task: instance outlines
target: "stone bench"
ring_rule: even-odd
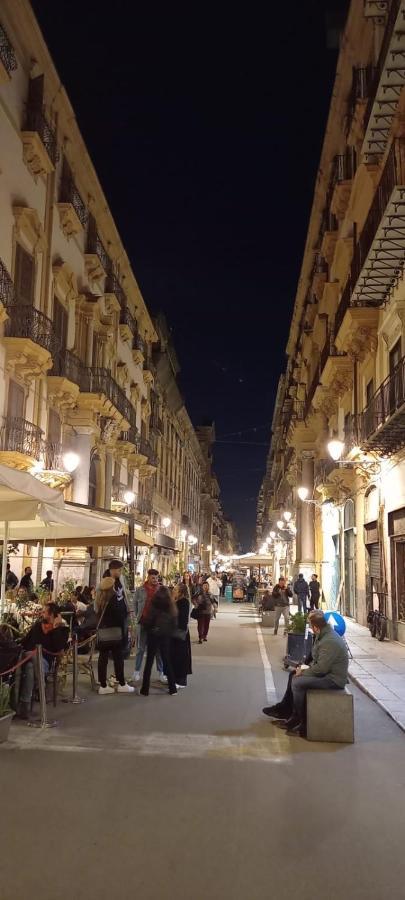
[[[307,721],[307,739],[311,741],[348,743],[354,743],[354,720],[353,697],[345,688],[344,690],[309,690],[306,695]]]
[[[263,627],[270,627],[274,628],[275,620],[275,611],[262,611],[262,615],[261,613],[262,618],[261,623]]]

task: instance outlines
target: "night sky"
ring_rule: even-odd
[[[346,8],[345,0],[291,0],[287,3],[243,4],[239,12],[234,4],[158,4],[116,0],[104,14],[102,3],[88,0],[36,0],[32,3],[55,63],[67,91],[149,310],[165,312],[181,365],[181,387],[194,425],[211,418],[216,426],[215,470],[219,478],[225,512],[236,521],[244,548],[249,550],[254,538],[257,496],[268,449],[273,405],[278,378],[285,365],[285,348],[337,58],[327,39],[327,11]]]

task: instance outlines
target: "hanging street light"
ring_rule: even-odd
[[[340,440],[336,438],[332,438],[334,439],[330,440],[327,446],[328,452],[332,459],[336,462],[340,460],[344,451],[345,447],[344,443]]]
[[[307,500],[309,494],[309,490],[308,488],[304,486],[300,486],[297,491],[298,496],[301,501],[304,502]]]
[[[129,506],[133,504],[135,499],[135,494],[132,490],[128,490],[124,492],[123,497],[125,503]]]
[[[283,513],[283,517],[288,524],[292,516],[292,513],[289,511],[284,511]]]

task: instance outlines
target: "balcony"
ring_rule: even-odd
[[[126,484],[121,483],[118,485],[113,486],[111,505],[111,507],[114,511],[119,512],[129,507],[136,508],[138,504],[138,496],[134,494],[134,500],[129,504],[126,498],[126,494],[133,490]]]
[[[397,112],[398,102],[404,85],[405,71],[405,30],[404,26],[405,4],[404,0],[391,0],[385,27],[383,40],[370,92],[364,120],[365,135],[362,150],[362,154],[375,156],[384,154],[388,144],[391,132],[393,120]]]
[[[323,213],[320,227],[321,249],[322,256],[328,264],[329,267],[332,264],[338,235],[338,221],[334,213],[328,208],[326,208]]]
[[[119,454],[122,458],[127,458],[131,457],[131,463],[136,465],[134,458],[138,453],[139,449],[139,435],[138,430],[135,426],[131,426],[128,430],[124,430],[120,433],[120,437],[117,441],[116,447]],[[145,460],[144,457],[138,465],[143,463]]]
[[[355,141],[362,137],[362,122],[367,102],[373,95],[375,79],[375,67],[371,65],[364,67],[353,67],[352,85],[348,103],[347,134],[351,133],[352,140],[349,143],[355,143]]]
[[[99,235],[94,217],[90,214],[89,216],[85,256],[85,263],[88,276],[91,281],[98,281],[104,278],[111,273],[111,261],[106,251]]]
[[[155,470],[157,469],[158,465],[158,461],[155,453],[150,442],[141,436],[140,441],[140,453],[144,456],[147,461],[147,465]]]
[[[56,134],[46,118],[42,108],[35,108],[28,103],[24,128],[22,132],[23,152],[24,161],[35,179],[39,176],[45,176],[54,170],[57,162],[58,156]]]
[[[52,357],[60,351],[60,339],[55,333],[53,323],[50,319],[33,306],[12,304],[6,306],[8,318],[5,324],[4,344],[6,348],[7,365],[23,376],[39,376],[46,373],[52,366]]]
[[[119,328],[121,337],[123,341],[128,341],[134,351],[135,345],[138,329],[137,323],[129,308],[126,305],[122,306],[120,311]],[[141,363],[143,365],[143,354]]]
[[[121,323],[121,316],[124,311],[126,312],[126,308],[127,300],[125,292],[120,283],[117,277],[114,273],[110,272],[107,276],[105,287],[105,293],[113,295],[121,311],[120,318],[120,325]],[[128,313],[130,314],[128,309]]]
[[[114,410],[122,417],[123,421],[122,423],[123,429],[132,427],[136,427],[135,418],[135,411],[125,393],[113,378],[108,370],[104,368],[93,368],[81,366],[79,383],[80,393],[88,396],[89,403],[94,407],[95,398],[94,395],[98,397],[98,410],[105,415],[115,417]],[[81,397],[81,402],[86,399]]]
[[[9,40],[6,32],[3,26],[0,23],[0,85],[9,81],[10,79],[11,72],[17,70],[17,63],[14,50]]]
[[[58,405],[65,408],[74,406],[78,399],[81,368],[82,364],[78,357],[69,351],[65,349],[54,355],[52,368],[48,375],[48,396],[58,403]]]
[[[12,280],[6,268],[0,259],[0,301],[3,305],[5,307],[11,306],[15,302],[14,285]]]
[[[88,219],[88,211],[74,182],[73,175],[65,157],[64,156],[59,198],[57,205],[62,229],[66,237],[68,238],[83,231],[87,227]]]
[[[354,252],[350,273],[337,310],[335,321],[336,342],[340,349],[344,349],[345,338],[349,335],[353,336],[353,328],[358,319],[363,330],[369,319],[374,332],[378,323],[378,315],[374,312],[353,313],[353,308],[361,308],[374,311],[388,300],[390,293],[403,273],[405,262],[405,140],[398,139],[393,142],[372,203]],[[339,334],[343,325],[343,334]]]
[[[359,430],[360,445],[364,450],[377,451],[386,456],[393,454],[405,446],[405,357],[404,355],[395,369],[380,386],[363,412],[360,417]]]
[[[152,499],[148,497],[142,496],[138,496],[135,506],[137,511],[139,514],[148,518],[151,517],[152,513],[153,506]]]
[[[26,471],[30,469],[37,462],[41,459],[41,454],[43,442],[41,429],[32,423],[21,417],[6,417],[0,430],[0,462],[13,468]]]
[[[356,153],[354,148],[348,147],[346,153],[335,157],[332,172],[331,190],[332,194],[331,209],[338,219],[343,219],[346,213],[349,201],[353,179],[356,169]]]
[[[135,364],[143,368],[146,352],[146,347],[145,343],[141,337],[137,334],[135,334],[133,342],[133,350],[132,354]]]

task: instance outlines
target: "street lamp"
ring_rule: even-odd
[[[276,537],[276,533],[273,529],[271,532],[270,530],[270,538],[274,539]]]
[[[63,454],[63,464],[66,471],[71,474],[75,471],[78,466],[80,462],[80,457],[76,452],[72,451],[68,451]]]
[[[169,517],[164,517],[162,520],[162,525],[164,528],[168,528],[170,526],[171,522],[171,518]]]
[[[186,541],[187,535],[187,531],[184,529],[182,529],[180,533],[181,540],[184,542]]]
[[[334,461],[338,462],[341,458],[345,448],[345,446],[343,442],[337,438],[332,438],[329,442],[327,446],[328,452]]]
[[[123,495],[123,498],[127,506],[128,506],[132,505],[135,499],[135,493],[131,490],[126,490]]]
[[[212,545],[210,544],[208,544],[206,548],[208,552],[211,552],[212,548]]]
[[[282,519],[278,520],[276,524],[277,524],[278,529],[282,530],[284,528],[284,524],[282,520],[280,520]]]
[[[307,500],[309,494],[309,490],[308,488],[304,486],[300,486],[297,491],[298,496],[301,501],[304,502]]]
[[[292,513],[289,511],[284,511],[283,513],[283,517],[288,524],[292,516]]]

